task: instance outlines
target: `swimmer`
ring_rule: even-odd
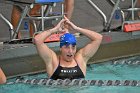
[[[95,54],[99,47],[102,41],[102,35],[98,33],[97,32],[82,28],[77,26],[73,23],[66,17],[63,18],[54,28],[44,31],[41,33],[37,34],[34,38],[34,40],[38,53],[43,60],[44,60],[46,68],[46,72],[47,72],[49,78],[52,79],[56,80],[57,79],[76,79],[85,78],[86,74],[87,63],[90,58]],[[69,25],[69,27],[78,32],[81,33],[89,38],[91,41],[84,47],[77,51],[77,42],[76,38],[73,34],[69,33],[67,33],[63,34],[60,38],[60,54],[58,55],[44,43],[44,40],[52,34],[58,32],[66,32],[63,27],[64,27],[65,24]]]

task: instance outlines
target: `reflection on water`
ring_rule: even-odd
[[[134,57],[125,58],[121,59],[108,61],[104,63],[102,63],[90,65],[87,71],[87,77],[85,78],[90,79],[100,79],[107,80],[105,79],[110,80],[117,80],[115,79],[122,80],[139,80],[140,74],[139,69],[140,71],[140,56],[136,56]]]

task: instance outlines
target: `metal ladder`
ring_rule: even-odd
[[[10,39],[11,41],[16,39],[17,35],[17,34],[19,31],[19,29],[24,19],[31,20],[39,20],[41,21],[41,25],[38,27],[42,30],[40,31],[44,31],[44,24],[45,20],[51,19],[62,18],[64,14],[64,7],[63,0],[46,0],[49,2],[43,2],[45,1],[41,2],[27,3],[25,2],[27,5],[25,6],[23,11],[20,17],[20,19],[16,28],[14,29],[12,24],[11,24],[9,20],[7,20],[0,12],[0,17],[4,20],[9,27],[10,29],[9,28],[10,34]],[[41,16],[39,17],[32,17],[28,15],[29,10],[33,7],[34,4],[41,4]],[[55,3],[61,3],[61,13],[60,15],[48,16],[48,14],[51,9]],[[5,0],[1,3],[15,4],[13,3],[20,4],[24,2],[17,1],[14,2],[14,0]],[[36,31],[38,30],[36,24],[33,22],[35,30]],[[44,10],[45,5],[46,5],[48,6],[46,10]],[[37,1],[42,1],[40,0],[34,0]],[[27,14],[28,16],[28,17],[26,16]]]
[[[119,6],[120,3],[124,1],[125,0],[117,0],[115,3],[113,0],[109,0],[114,6],[112,10],[111,14],[108,20],[107,19],[106,15],[105,15],[101,9],[100,10],[96,4],[93,4],[95,3],[91,0],[88,0],[88,1],[91,5],[91,6],[97,10],[97,13],[98,11],[103,18],[104,20],[104,27],[103,31],[108,31],[109,33],[111,24],[113,17],[113,16],[116,10],[120,10],[121,11],[122,23],[122,30],[123,32],[123,27],[124,23],[129,22],[135,21],[134,20],[134,11],[136,11],[140,10],[140,8],[135,8],[137,1],[138,0],[132,0],[131,8],[125,9],[121,9]],[[127,14],[130,16],[131,14],[132,18],[131,16],[132,20],[130,21],[125,21],[124,12],[125,11],[130,11],[132,12]]]

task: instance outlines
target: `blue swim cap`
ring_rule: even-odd
[[[66,33],[60,37],[60,48],[64,45],[71,45],[69,44],[73,45],[76,45],[76,39],[74,35],[69,33]]]

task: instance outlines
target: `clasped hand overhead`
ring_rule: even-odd
[[[66,25],[69,26],[70,29],[76,29],[77,26],[72,23],[65,15],[64,17],[53,29],[53,30],[58,32],[67,33],[68,31],[69,30],[65,27]]]

